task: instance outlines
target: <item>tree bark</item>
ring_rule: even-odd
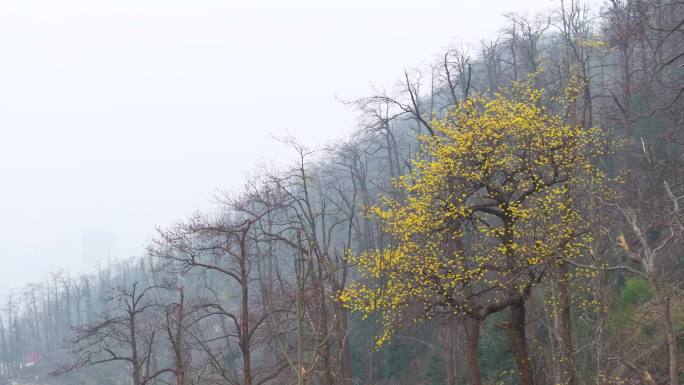
[[[337,319],[335,323],[335,333],[337,337],[339,346],[341,382],[344,385],[351,385],[353,382],[353,375],[351,363],[351,352],[349,347],[348,332],[348,323],[347,312],[337,301],[334,305],[335,307]]]
[[[447,330],[447,343],[445,352],[445,356],[444,360],[446,373],[446,385],[456,385],[456,362],[455,358],[456,354],[456,329],[457,325],[456,322],[448,322],[445,326]]]
[[[243,373],[244,385],[252,385],[251,358],[251,333],[249,323],[249,287],[248,283],[249,277],[247,267],[247,261],[246,238],[249,227],[242,231],[240,242],[240,258],[239,263],[240,267],[241,301],[241,337],[240,346],[242,351],[243,365]]]
[[[176,385],[185,385],[185,365],[183,353],[183,338],[184,308],[184,290],[181,286],[179,289],[179,302],[176,315],[176,324],[174,349],[176,364]]]
[[[324,385],[333,385],[334,383],[331,360],[328,318],[328,309],[326,305],[326,298],[323,273],[322,261],[319,258],[318,263],[318,279],[317,286],[319,298],[319,333],[321,340],[321,354],[323,363],[324,381]]]
[[[665,298],[662,302],[662,313],[666,330],[666,334],[669,356],[669,385],[679,385],[679,356],[677,342],[677,338],[671,315],[670,298]]]
[[[469,384],[472,385],[482,385],[481,372],[479,364],[477,351],[480,331],[481,321],[474,318],[465,318],[463,324],[466,338],[465,347],[465,355],[468,368]]]
[[[513,304],[510,309],[510,326],[509,334],[511,349],[517,365],[520,378],[520,385],[534,385],[534,379],[529,354],[527,347],[525,324],[526,313],[524,301],[521,299]]]

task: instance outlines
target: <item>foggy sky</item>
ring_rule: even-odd
[[[548,0],[413,1],[395,0],[287,0],[234,1],[184,0],[1,0],[0,13],[0,293],[46,278],[50,271],[83,271],[84,236],[113,234],[113,259],[141,255],[156,226],[165,226],[211,206],[210,199],[217,189],[237,190],[243,183],[245,174],[261,163],[285,163],[291,154],[272,137],[291,135],[312,147],[347,136],[355,129],[355,113],[334,99],[367,96],[375,88],[390,88],[406,68],[419,67],[433,60],[443,47],[459,41],[473,42],[490,37],[504,25],[502,14],[513,11],[531,14],[558,4]]]

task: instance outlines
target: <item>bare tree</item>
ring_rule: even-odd
[[[113,363],[121,363],[128,369],[133,385],[144,385],[158,383],[164,373],[170,372],[171,368],[164,368],[158,369],[153,367],[153,353],[159,338],[158,333],[159,320],[155,316],[155,310],[156,304],[152,301],[150,293],[154,288],[153,286],[141,287],[138,282],[134,282],[128,287],[114,289],[109,302],[115,305],[110,314],[103,314],[99,320],[93,324],[74,328],[78,335],[70,341],[73,348],[74,360],[57,370],[54,374],[61,374],[84,367]]]

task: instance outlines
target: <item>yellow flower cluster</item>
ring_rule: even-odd
[[[474,292],[487,292],[479,301],[492,301],[512,290],[521,290],[533,280],[540,278],[549,266],[560,260],[578,258],[592,239],[584,234],[587,224],[577,204],[578,197],[592,186],[603,184],[604,174],[592,164],[605,145],[599,130],[566,125],[561,117],[550,114],[541,105],[541,91],[517,85],[507,95],[497,94],[492,98],[472,98],[457,106],[441,119],[433,122],[435,136],[421,136],[422,156],[413,162],[412,171],[394,181],[402,199],[384,198],[381,207],[373,207],[370,211],[378,220],[383,231],[391,236],[392,242],[384,249],[367,251],[351,257],[362,277],[340,294],[339,300],[350,309],[364,314],[381,313],[385,332],[378,340],[379,346],[389,340],[396,327],[410,309],[418,314],[413,320],[428,319],[439,311],[457,314],[472,310]]]

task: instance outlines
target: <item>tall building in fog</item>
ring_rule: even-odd
[[[82,237],[81,256],[81,269],[85,272],[93,271],[98,265],[105,265],[115,259],[115,236],[111,231],[98,230],[96,231],[90,231],[83,233]]]

